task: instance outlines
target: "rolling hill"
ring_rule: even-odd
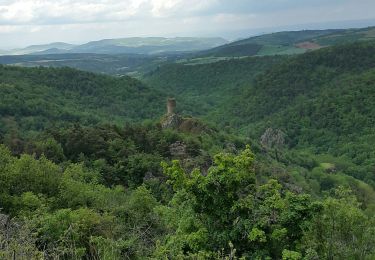
[[[24,48],[14,49],[7,52],[8,55],[19,55],[30,54],[44,51],[49,50],[56,50],[65,52],[69,52],[75,45],[62,42],[57,42],[53,43],[40,45],[32,45]]]
[[[68,68],[27,68],[12,66],[0,66],[0,239],[0,255],[7,259],[21,258],[34,259],[234,259],[238,257],[249,259],[372,259],[375,255],[375,191],[375,129],[375,41],[356,42],[348,44],[341,44],[298,55],[218,59],[214,62],[180,60],[158,67],[144,76],[145,84],[133,78],[104,76]],[[173,94],[178,101],[179,112],[199,115],[205,121],[173,114],[162,117],[189,123],[182,128],[170,126],[166,129],[156,122],[164,112],[165,98]],[[98,59],[114,59],[114,55],[97,55]],[[182,131],[203,126],[207,131]],[[102,64],[87,60],[85,66]],[[143,124],[134,123],[147,119]],[[40,62],[39,56],[33,62]],[[205,126],[216,124],[215,128]]]
[[[348,170],[348,174],[363,179],[375,186],[375,178],[371,170],[374,164],[375,150],[373,145],[375,138],[374,126],[375,120],[375,85],[375,41],[364,41],[355,43],[338,45],[295,56],[277,57],[256,57],[196,65],[177,64],[164,66],[149,74],[145,81],[154,88],[172,93],[187,102],[186,113],[198,114],[207,120],[212,121],[233,132],[242,134],[257,139],[269,128],[281,129],[286,136],[289,148],[310,149],[315,153],[328,153],[363,167],[359,171],[356,167]]]
[[[339,30],[321,30],[323,31],[315,30],[307,30],[305,31],[293,31],[279,32],[270,34],[266,34],[245,39],[233,42],[210,50],[202,52],[202,55],[227,56],[243,56],[266,55],[281,54],[289,52],[291,54],[296,53],[300,53],[303,51],[298,51],[294,44],[301,42],[306,41],[313,38],[338,32]]]
[[[335,45],[375,39],[375,27],[367,27],[369,28],[353,29],[341,29],[319,30],[289,31],[266,34],[237,41],[205,51],[201,52],[199,56],[214,56],[218,57],[241,56],[255,56],[299,54],[309,51],[321,48]]]
[[[170,95],[174,96],[179,100],[183,100],[183,104],[179,105],[179,109],[184,113],[196,116],[204,116],[208,114],[212,111],[222,106],[231,99],[235,98],[235,93],[252,83],[255,78],[261,73],[269,69],[275,64],[284,59],[284,57],[250,57],[246,58],[223,60],[215,62],[202,64],[170,63],[160,67],[146,74],[142,78],[146,84],[155,89],[164,91]]]
[[[186,37],[168,38],[156,37],[146,38],[138,37],[136,38],[110,39],[91,42],[78,46],[62,43],[56,43],[44,45],[36,45],[21,49],[6,51],[0,56],[0,64],[33,67],[41,66],[50,67],[70,67],[92,72],[114,75],[128,75],[137,76],[156,67],[158,65],[167,61],[174,61],[179,59],[187,53],[208,49],[221,45],[228,42],[221,38],[198,38]]]
[[[187,52],[197,51],[212,48],[226,43],[226,40],[219,38],[198,38],[184,37],[170,38],[152,37],[150,38],[134,38],[112,39],[103,40],[91,42],[78,46],[72,49],[71,52],[80,53],[116,54],[122,53],[133,54],[157,54],[164,53]]]
[[[47,67],[69,67],[92,72],[109,74],[110,75],[125,75],[127,74],[136,75],[141,72],[151,70],[159,64],[165,62],[174,57],[173,55],[169,56],[156,56],[129,54],[120,54],[116,55],[98,54],[62,53],[64,54],[13,55],[8,55],[0,56],[0,64],[21,66],[28,67],[36,67],[40,66]]]
[[[137,80],[128,77],[116,78],[89,73],[68,68],[27,68],[0,66],[0,76],[1,80],[0,87],[0,133],[10,133],[19,129],[23,131],[40,131],[53,125],[67,125],[79,122],[85,126],[102,122],[123,124],[130,121],[139,121],[157,117],[163,114],[164,110],[165,95],[155,90],[149,88]]]
[[[0,56],[0,64],[17,65],[22,66],[71,67],[88,71],[113,75],[129,75],[139,77],[165,63],[175,63],[196,65],[253,56],[297,55],[327,47],[355,42],[369,41],[375,38],[375,27],[352,29],[312,30],[281,32],[262,35],[229,43],[220,38],[190,38],[186,37],[176,38],[163,38],[159,37],[141,38],[107,39],[76,46],[66,45],[62,43],[38,46],[32,46],[20,51],[24,53],[33,50],[32,55],[4,55]],[[59,44],[66,47],[64,49],[59,48]]]
[[[203,50],[213,48],[228,42],[222,38],[205,38],[183,37],[170,38],[156,37],[135,37],[133,38],[107,39],[97,41],[93,41],[79,45],[74,45],[60,42],[42,45],[33,45],[25,48],[10,50],[5,53],[8,55],[37,54],[49,54],[72,53],[112,54],[156,54],[165,53],[188,52]]]

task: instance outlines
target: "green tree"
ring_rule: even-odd
[[[335,196],[326,198],[321,205],[322,209],[320,213],[315,216],[311,223],[307,226],[305,234],[303,247],[308,251],[317,253],[320,259],[373,259],[375,256],[375,219],[373,214],[367,214],[361,209],[361,205],[349,190],[341,187],[335,190]]]
[[[196,170],[189,174],[185,173],[176,160],[172,165],[162,164],[170,183],[176,192],[169,206],[160,208],[160,212],[168,223],[168,227],[175,230],[174,234],[167,236],[164,242],[159,245],[157,252],[173,256],[195,254],[201,252],[218,252],[223,248],[229,253],[228,243],[232,242],[237,252],[241,256],[253,258],[263,257],[281,258],[284,249],[295,249],[298,242],[302,235],[302,225],[311,218],[313,210],[309,196],[295,194],[283,191],[282,187],[277,181],[272,180],[263,185],[257,185],[255,180],[254,155],[248,146],[240,155],[222,154],[215,156],[214,164],[205,175]]]

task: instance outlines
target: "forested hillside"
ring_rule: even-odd
[[[277,65],[268,72],[259,77],[251,88],[247,89],[229,112],[233,124],[244,129],[249,135],[258,136],[268,127],[279,128],[287,135],[290,147],[305,148],[307,147],[318,153],[328,153],[338,156],[345,156],[350,160],[365,168],[352,170],[351,174],[374,184],[375,178],[373,169],[375,152],[373,147],[375,135],[373,127],[375,120],[374,114],[375,110],[375,69],[375,43],[357,43],[318,51],[290,59]]]
[[[193,105],[186,108],[188,113],[198,113],[204,110],[203,117],[231,130],[258,139],[268,127],[281,129],[286,136],[288,148],[309,149],[316,153],[328,153],[337,157],[344,156],[347,160],[363,166],[350,170],[350,174],[361,179],[365,179],[373,185],[375,180],[372,168],[374,164],[374,133],[373,129],[374,119],[374,93],[375,44],[371,42],[363,42],[324,49],[293,57],[253,58],[217,62],[213,64],[204,64],[192,66],[184,65],[168,65],[157,70],[146,79],[150,86],[160,89],[168,89],[185,99],[194,98]]]
[[[166,258],[219,259],[230,257],[291,259],[368,258],[374,257],[374,219],[372,213],[373,197],[368,197],[371,193],[362,194],[360,203],[348,188],[339,187],[331,190],[331,196],[318,201],[310,195],[291,190],[276,180],[257,177],[260,173],[252,152],[248,148],[237,155],[222,153],[214,157],[213,166],[203,172],[196,169],[189,174],[178,161],[164,162],[160,172],[157,161],[168,157],[164,150],[173,139],[186,141],[178,136],[150,129],[145,131],[145,135],[133,135],[128,131],[141,130],[128,128],[111,131],[101,130],[78,129],[66,133],[67,143],[60,145],[47,140],[48,157],[65,162],[59,165],[50,161],[43,155],[38,159],[28,155],[14,158],[5,147],[0,146],[0,175],[2,212],[8,215],[0,215],[2,223],[6,223],[7,228],[1,227],[0,239],[5,242],[0,249],[1,256],[7,259],[13,256],[39,260],[43,255],[55,259],[104,259],[143,258],[162,259]],[[74,146],[81,130],[89,134],[116,134],[100,144],[81,138],[82,145]],[[189,148],[188,157],[200,156],[196,149]],[[81,162],[77,164],[68,163],[67,158]],[[158,144],[161,140],[166,141],[164,148]]]
[[[232,57],[251,56],[284,55],[301,54],[313,50],[326,47],[363,41],[375,40],[375,27],[367,27],[369,28],[351,29],[340,29],[318,30],[287,31],[283,32],[279,32],[261,35],[237,41],[221,46],[205,51],[200,52],[200,56]]]
[[[79,71],[68,68],[57,69],[51,68],[27,68],[0,66],[0,111],[1,117],[0,134],[6,135],[18,130],[22,132],[31,130],[38,131],[54,125],[59,126],[78,122],[91,125],[101,122],[123,123],[127,121],[136,121],[154,118],[162,115],[164,99],[164,95],[147,87],[139,81],[129,77],[115,78]]]
[[[225,60],[206,64],[199,64],[173,63],[162,66],[147,74],[143,79],[149,86],[155,89],[163,91],[177,98],[181,101],[182,105],[180,108],[184,113],[202,116],[210,114],[219,107],[228,102],[235,102],[236,94],[240,92],[245,87],[250,85],[258,75],[284,59],[284,57],[252,57],[246,58]]]
[[[153,68],[164,61],[167,61],[169,57],[161,56],[138,55],[118,54],[120,55],[92,54],[87,53],[82,54],[74,53],[70,54],[64,53],[59,54],[44,54],[0,56],[0,64],[9,65],[14,65],[28,67],[37,67],[41,66],[48,67],[69,67],[91,72],[108,74],[109,75],[122,75],[131,74],[133,75]],[[174,55],[169,58],[173,60]]]
[[[357,42],[363,42],[375,40],[375,27],[367,27],[369,28],[349,29],[287,31],[260,35],[228,43],[220,38],[191,38],[187,37],[177,38],[137,38],[110,39],[92,42],[78,46],[56,43],[32,46],[28,48],[17,50],[12,54],[11,52],[6,55],[0,55],[0,64],[33,67],[43,66],[48,67],[70,67],[92,72],[121,76],[128,75],[140,77],[159,66],[166,63],[193,64],[215,63],[216,61],[236,59],[255,56],[259,57],[281,55],[285,56],[301,54],[327,47]],[[13,55],[15,54],[28,54],[26,55]]]
[[[161,66],[146,75],[141,81],[128,77],[112,77],[65,68],[25,68],[0,65],[0,259],[261,259],[375,259],[375,131],[375,42],[361,42],[325,48],[297,56],[249,57],[198,64],[187,61]],[[177,113],[164,114],[166,99],[173,96],[177,99]]]
[[[9,50],[4,52],[8,55],[39,54],[58,54],[63,53],[67,54],[75,53],[106,54],[145,54],[166,53],[181,52],[196,51],[208,49],[227,43],[225,39],[218,37],[176,37],[172,38],[156,37],[131,37],[127,38],[105,39],[95,41],[91,41],[86,43],[77,45],[61,42],[39,45],[34,45],[23,48]]]

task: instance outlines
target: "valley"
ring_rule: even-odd
[[[306,30],[271,33],[232,42],[219,38],[139,38],[97,41],[78,46],[61,43],[30,47],[27,54],[0,56],[0,185],[0,243],[0,258],[61,259],[373,259],[375,255],[375,36],[373,27],[359,29]],[[167,109],[167,100],[176,107]]]

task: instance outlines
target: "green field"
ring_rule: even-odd
[[[280,46],[274,45],[264,45],[261,50],[257,53],[257,56],[277,55],[288,55],[301,54],[307,51],[303,50],[305,49],[298,48],[291,46],[284,46],[278,45]]]

